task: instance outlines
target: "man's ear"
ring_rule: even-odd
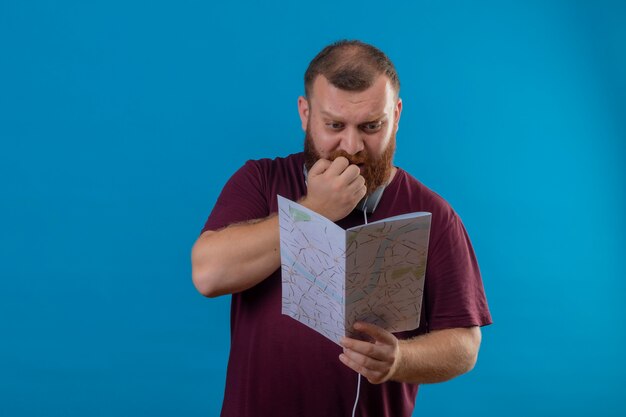
[[[394,109],[394,128],[395,132],[397,132],[399,128],[399,122],[402,110],[402,99],[398,98],[397,102]]]
[[[306,132],[309,118],[309,103],[308,99],[303,96],[298,96],[298,110],[301,121],[302,130]]]

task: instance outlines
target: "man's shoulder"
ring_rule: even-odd
[[[281,156],[270,158],[248,159],[240,169],[241,171],[253,173],[255,175],[267,176],[282,175],[295,175],[299,172],[301,172],[304,162],[304,157],[303,153],[296,153],[285,156]]]
[[[297,165],[302,166],[304,162],[304,156],[303,152],[298,152],[300,153],[295,153],[284,156],[279,156],[272,158],[268,158],[250,159],[245,163],[248,164],[264,167],[273,167],[290,166]]]
[[[411,201],[412,205],[418,206],[421,211],[445,213],[449,216],[454,213],[450,203],[439,194],[407,171],[397,166],[396,176],[392,183],[397,183],[397,191]]]
[[[304,157],[303,153],[294,153],[286,156],[282,156],[271,158],[249,159],[239,170],[242,177],[254,182],[262,189],[267,190],[269,196],[277,192],[285,193],[287,189],[300,188],[300,184],[304,182],[304,175],[303,171],[304,161]]]
[[[419,195],[432,199],[438,203],[444,204],[448,204],[444,198],[428,186],[419,180],[409,172],[400,167],[396,167],[397,169],[396,178],[394,178],[394,183],[397,178],[399,187],[407,189],[415,192]]]

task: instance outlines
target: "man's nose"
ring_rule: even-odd
[[[351,127],[344,130],[342,140],[341,138],[340,148],[349,154],[354,155],[364,149],[364,143],[361,134],[361,132],[356,128]]]

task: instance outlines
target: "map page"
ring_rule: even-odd
[[[282,282],[282,313],[291,317],[313,329],[338,344],[342,336],[358,337],[352,326],[357,321],[363,321],[377,325],[392,332],[416,329],[419,324],[431,218],[431,213],[419,212],[401,215],[344,230],[328,219],[282,196],[278,196]]]

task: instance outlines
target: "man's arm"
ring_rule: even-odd
[[[435,331],[407,340],[400,341],[391,333],[377,326],[365,323],[356,323],[354,328],[370,337],[373,341],[363,341],[347,338],[342,339],[344,350],[339,359],[347,366],[366,377],[372,383],[377,384],[389,380],[419,384],[443,382],[470,371],[475,366],[481,341],[480,327],[454,328]]]
[[[278,217],[274,215],[269,218],[233,225],[217,231],[205,231],[198,239],[192,249],[192,279],[195,286],[200,293],[208,297],[214,297],[243,291],[254,286],[263,280],[276,270],[280,265]]]
[[[274,215],[267,218],[229,226],[221,230],[204,232],[195,243],[192,250],[192,280],[199,292],[208,297],[240,292],[252,287],[265,279],[280,267],[279,234],[278,217]],[[309,171],[307,194],[300,202],[304,206],[323,215],[333,221],[337,221],[350,213],[365,194],[364,178],[360,174],[358,166],[349,164],[347,158],[339,157],[332,162],[320,158]]]

